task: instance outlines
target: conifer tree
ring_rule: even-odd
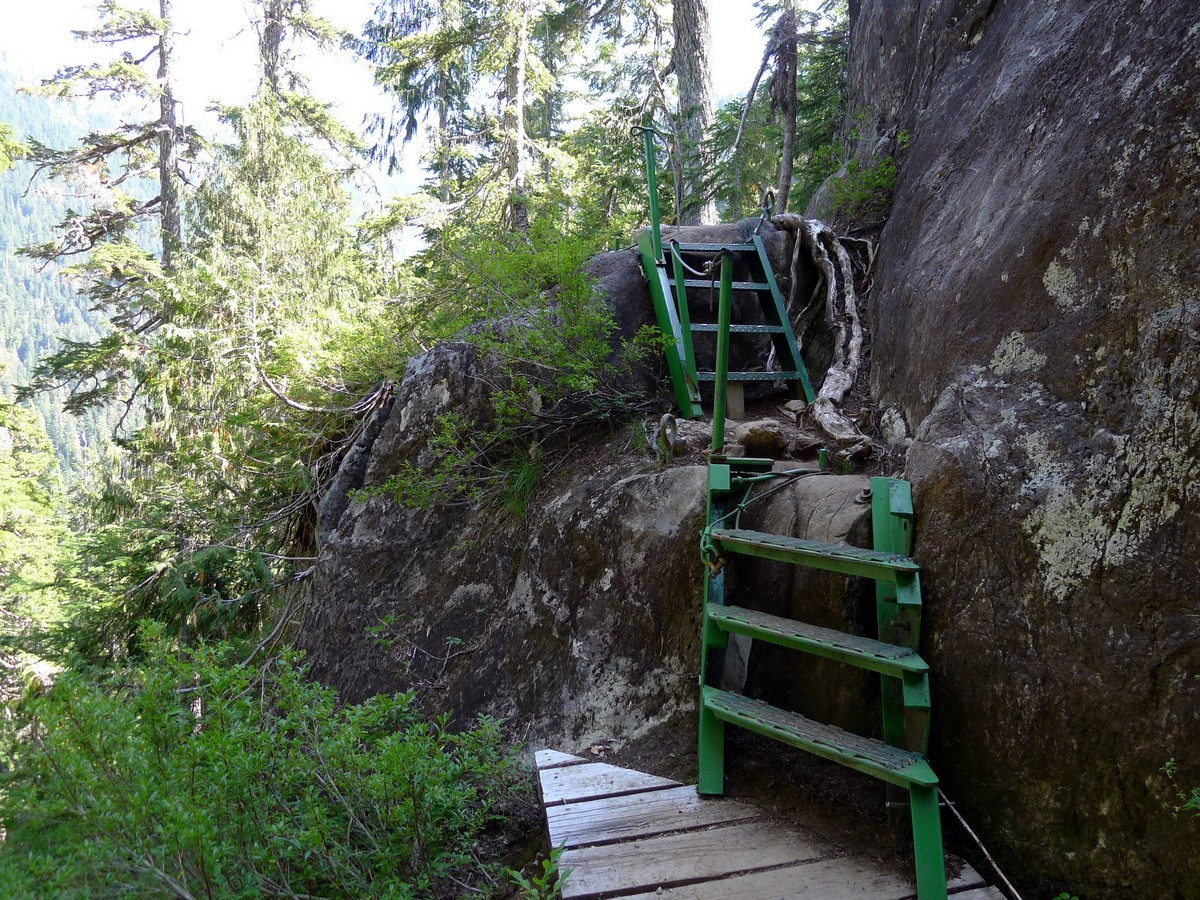
[[[777,214],[787,211],[795,177],[794,167],[798,158],[803,168],[800,184],[806,200],[830,171],[836,130],[840,126],[845,96],[845,69],[848,46],[847,10],[844,0],[825,0],[815,12],[802,9],[798,0],[757,0],[759,24],[770,24],[762,61],[743,105],[740,124],[731,151],[736,167],[741,146],[762,78],[767,72],[770,113],[777,118],[783,132],[774,208]]]
[[[261,83],[250,104],[221,110],[234,140],[214,147],[185,208],[190,238],[171,275],[172,317],[148,340],[142,368],[149,408],[146,423],[126,445],[130,452],[121,473],[98,496],[75,584],[102,586],[98,596],[87,597],[89,634],[104,637],[94,651],[129,646],[140,618],[167,622],[181,638],[251,633],[274,611],[277,596],[312,571],[301,563],[314,554],[316,505],[359,421],[379,397],[380,363],[362,350],[382,318],[369,261],[350,224],[346,171],[331,164],[328,149],[344,130],[306,90],[291,61],[294,38],[331,32],[302,2],[263,1],[259,23]],[[120,607],[101,599],[119,591],[124,595]]]
[[[27,148],[16,139],[11,127],[0,123],[0,173],[11,168],[15,160],[22,158],[27,153]]]
[[[371,154],[395,167],[401,146],[412,139],[431,113],[436,117],[429,135],[432,148],[428,162],[435,180],[432,192],[445,213],[468,207],[490,209],[485,218],[502,223],[509,231],[526,232],[530,226],[530,202],[544,192],[551,173],[562,99],[558,70],[565,53],[574,45],[588,21],[587,3],[554,3],[547,0],[382,0],[362,36],[347,43],[376,66],[376,81],[396,99],[396,111],[376,117],[367,130],[374,143]]]
[[[713,88],[709,57],[711,37],[706,0],[673,0],[673,21],[674,41],[671,61],[678,82],[678,126],[684,153],[682,162],[683,194],[682,224],[711,224],[717,222],[716,207],[705,185],[707,174],[711,169],[711,160],[706,150],[706,140],[713,121]]]
[[[173,302],[163,276],[172,273],[183,240],[180,190],[181,164],[199,148],[197,133],[179,124],[171,71],[174,40],[170,19],[172,0],[159,0],[159,15],[121,6],[114,0],[104,0],[100,7],[101,23],[96,29],[75,32],[83,40],[121,51],[108,61],[64,68],[36,90],[46,96],[95,98],[103,95],[129,102],[141,99],[155,114],[138,122],[124,122],[114,129],[89,133],[74,148],[56,149],[32,141],[30,156],[38,172],[77,182],[89,190],[88,206],[71,212],[58,227],[59,237],[23,251],[34,258],[72,263],[65,271],[82,280],[93,309],[105,312],[113,330],[95,342],[64,342],[61,349],[37,365],[32,382],[18,393],[21,398],[69,385],[68,410],[75,412],[118,399],[131,411],[145,379],[140,363],[149,335],[171,319]],[[146,249],[138,242],[138,230],[148,221],[157,224],[158,253]]]

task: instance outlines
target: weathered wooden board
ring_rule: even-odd
[[[782,866],[819,859],[828,854],[827,849],[795,833],[767,823],[745,823],[705,830],[647,838],[634,841],[566,851],[560,859],[560,869],[571,871],[563,890],[564,900],[594,897],[602,893],[649,891],[726,876],[738,872]]]
[[[952,895],[956,900],[1006,900],[1005,896],[998,888],[991,886],[987,886],[960,893],[956,893]]]
[[[536,769],[540,770],[562,766],[584,764],[590,762],[585,758],[549,749],[537,750],[534,756]]]
[[[873,862],[846,858],[836,858],[765,871],[739,875],[724,879],[634,895],[629,900],[664,897],[670,900],[793,900],[798,897],[811,897],[815,900],[903,900],[914,895],[913,881],[897,873],[883,870]]]
[[[965,891],[969,889],[986,886],[986,880],[971,866],[964,862],[961,870],[957,876],[948,878],[947,885],[948,892]]]
[[[543,805],[547,806],[569,802],[600,798],[641,791],[681,786],[679,782],[602,763],[588,763],[547,769],[539,773]]]
[[[557,847],[565,844],[569,848],[632,839],[670,832],[704,827],[754,818],[761,814],[755,807],[735,801],[716,798],[702,798],[694,786],[681,786],[605,799],[547,807],[546,812],[551,846]]]
[[[565,846],[560,868],[570,873],[563,890],[564,900],[580,900],[610,896],[693,900],[779,900],[801,896],[832,900],[915,900],[915,885],[910,873],[868,857],[847,857],[818,838],[805,836],[780,822],[762,821],[760,809],[744,802],[699,796],[694,786],[548,749],[534,754],[552,846]],[[1003,900],[1003,894],[991,887],[969,864],[947,883],[952,900]]]
[[[874,860],[849,857],[840,857],[661,890],[657,889],[630,896],[626,900],[648,900],[653,897],[671,900],[790,900],[797,897],[811,897],[815,900],[912,900],[915,896],[915,884],[911,875],[886,868]],[[984,883],[970,866],[959,877],[951,880],[948,886],[950,891]],[[1004,898],[999,894],[978,894],[971,892],[954,894],[956,898]],[[962,877],[969,871],[970,878]]]

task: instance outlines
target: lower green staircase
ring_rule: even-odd
[[[927,759],[930,708],[929,667],[918,653],[921,601],[918,565],[911,559],[912,509],[910,484],[902,480],[876,477],[870,480],[874,550],[723,526],[746,506],[751,488],[772,477],[763,472],[763,461],[713,456],[709,464],[708,523],[702,538],[702,558],[708,569],[704,612],[699,735],[699,791],[704,794],[724,793],[725,725],[735,725],[887,782],[891,801],[901,803],[906,793],[911,814],[919,900],[945,898],[947,893],[936,776]],[[717,687],[720,682],[724,650],[732,633],[879,673],[883,697],[883,740],[861,736]],[[758,557],[876,580],[878,639],[840,632],[727,603],[724,572],[734,556]]]

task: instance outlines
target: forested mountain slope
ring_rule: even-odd
[[[48,241],[68,208],[86,202],[87,184],[66,184],[41,177],[31,181],[33,166],[21,162],[13,169],[0,175],[0,396],[12,401],[15,386],[26,383],[37,360],[57,348],[59,340],[90,341],[104,333],[104,316],[89,310],[86,298],[81,297],[55,264],[46,265],[17,254],[20,247]],[[23,81],[16,73],[0,67],[0,122],[10,125],[18,138],[30,137],[52,146],[69,146],[86,130],[98,126],[100,114],[82,104],[66,104],[17,92]],[[114,408],[94,408],[77,417],[62,411],[63,392],[40,395],[29,402],[44,422],[63,472],[74,472],[108,442],[119,414]]]

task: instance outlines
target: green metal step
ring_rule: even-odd
[[[760,325],[732,324],[728,328],[731,333],[778,334],[783,334],[787,331],[781,326],[771,325]],[[693,323],[689,326],[693,332],[716,332],[720,329],[717,323]]]
[[[906,576],[915,576],[919,569],[918,564],[906,556],[838,544],[834,544],[757,531],[738,529],[713,529],[709,534],[725,551],[797,564],[820,569],[897,583]]]
[[[772,381],[785,381],[802,380],[806,377],[804,373],[793,371],[782,371],[778,372],[728,372],[727,381],[735,382]],[[716,373],[712,372],[701,371],[696,374],[699,382],[714,382]]]
[[[715,253],[721,250],[728,250],[736,252],[756,252],[756,246],[752,243],[723,244],[717,243],[680,243],[678,246],[681,252],[694,252]]]
[[[770,289],[770,285],[763,282],[736,281],[732,283],[732,291],[765,291]],[[719,288],[719,279],[715,281],[707,278],[688,278],[684,282],[686,288]],[[677,281],[673,278],[668,278],[667,283],[672,286],[677,286]]]
[[[720,720],[777,740],[902,787],[932,787],[938,785],[937,777],[922,754],[894,747],[877,740],[853,734],[837,727],[819,723],[807,718],[740,695],[705,686],[701,690],[701,704]]]
[[[891,676],[901,677],[905,672],[920,673],[928,671],[928,664],[912,649],[801,622],[741,607],[707,603],[706,608],[709,620],[726,632],[739,634]]]

